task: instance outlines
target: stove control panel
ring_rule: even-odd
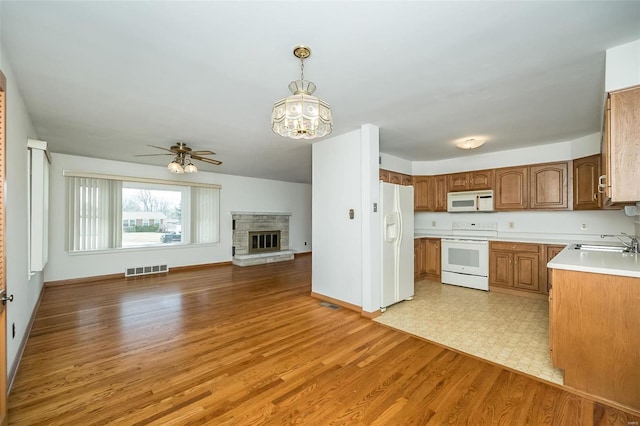
[[[457,231],[492,231],[497,232],[498,228],[497,222],[452,222],[452,230]]]

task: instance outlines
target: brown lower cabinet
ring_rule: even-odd
[[[420,238],[414,240],[414,280],[427,279],[439,282],[441,277],[441,240],[436,238]]]
[[[549,299],[550,307],[550,352],[553,365],[564,370],[564,385],[590,395],[628,407],[636,411],[640,410],[640,339],[640,316],[637,311],[640,298],[640,278],[555,269],[552,272],[553,285]]]
[[[541,279],[541,259],[544,259],[543,254],[543,245],[527,243],[505,242],[495,242],[490,242],[489,261],[489,285],[495,289],[505,289],[533,293],[544,294],[543,287],[546,292],[546,280]]]
[[[532,297],[541,298],[548,294],[552,286],[552,277],[546,265],[561,251],[566,247],[562,245],[549,245],[528,243],[493,241],[490,243],[489,260],[489,279],[490,289],[498,291],[502,290]]]
[[[546,263],[550,262],[557,254],[566,247],[563,245],[546,245],[545,247],[546,259]],[[546,286],[542,289],[544,294],[549,294],[549,292],[552,287],[552,277],[551,270],[545,267],[546,275],[547,279],[546,280]]]

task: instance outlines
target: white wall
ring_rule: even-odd
[[[412,161],[412,175],[433,175],[513,166],[569,160],[600,153],[600,147],[601,133],[595,133],[573,140],[537,146],[490,153],[481,153],[474,155],[444,160],[432,161]]]
[[[6,107],[6,218],[5,238],[6,244],[6,260],[7,294],[13,294],[14,301],[6,304],[7,314],[7,366],[9,373],[14,368],[22,341],[27,338],[26,331],[43,286],[43,274],[39,272],[29,278],[28,271],[28,248],[27,237],[28,233],[27,208],[28,203],[27,172],[27,139],[37,139],[37,135],[28,114],[21,95],[16,86],[16,79],[8,59],[2,54],[3,50],[0,44],[0,68],[7,78]],[[12,338],[12,327],[15,323],[16,335]]]
[[[312,292],[362,307],[363,311],[374,312],[380,308],[380,214],[373,212],[373,204],[379,202],[378,178],[378,148],[379,132],[377,127],[367,124],[359,130],[317,142],[313,146],[313,214],[312,229],[314,243],[312,277]],[[349,209],[354,209],[355,215],[353,219],[349,218]]]
[[[640,40],[636,40],[613,48],[607,49],[606,56],[605,91],[611,92],[635,86],[640,84]]]
[[[387,154],[379,153],[380,162],[379,163],[379,168],[409,175],[413,174],[412,173],[412,161],[404,159]]]
[[[381,227],[381,214],[378,208],[380,204],[380,190],[378,169],[379,143],[379,128],[372,125],[363,125],[361,129],[361,165],[363,226],[362,251],[363,255],[362,274],[362,310],[371,313],[381,308],[381,290],[382,276],[380,267],[382,256],[381,248],[382,242]],[[374,203],[376,208],[374,213]]]
[[[49,262],[45,269],[45,282],[118,273],[124,273],[125,267],[161,264],[167,263],[170,267],[231,261],[232,257],[231,211],[267,211],[290,212],[290,249],[300,253],[311,251],[311,185],[202,172],[192,175],[175,175],[168,172],[165,167],[143,165],[53,153],[53,163],[51,169]],[[155,247],[143,249],[133,249],[83,254],[70,254],[65,250],[66,228],[65,201],[66,197],[63,170],[155,178],[160,179],[213,183],[222,185],[220,204],[221,221],[221,238],[218,244],[190,246]]]
[[[417,232],[437,235],[450,233],[452,222],[457,221],[494,222],[498,224],[498,237],[563,239],[568,242],[577,241],[601,241],[600,234],[619,234],[623,232],[635,235],[634,222],[635,217],[627,217],[621,209],[611,211],[543,211],[537,212],[533,211],[486,213],[457,213],[435,212],[417,212],[414,216],[414,225]]]

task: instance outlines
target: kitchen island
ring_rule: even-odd
[[[564,370],[564,385],[637,414],[640,410],[640,254],[576,250],[571,244],[561,252],[547,265],[552,271],[553,286],[549,294],[550,310],[550,352],[553,365]]]

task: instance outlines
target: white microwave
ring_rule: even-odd
[[[490,212],[494,211],[494,195],[493,190],[482,190],[480,191],[452,192],[447,193],[447,212]]]

